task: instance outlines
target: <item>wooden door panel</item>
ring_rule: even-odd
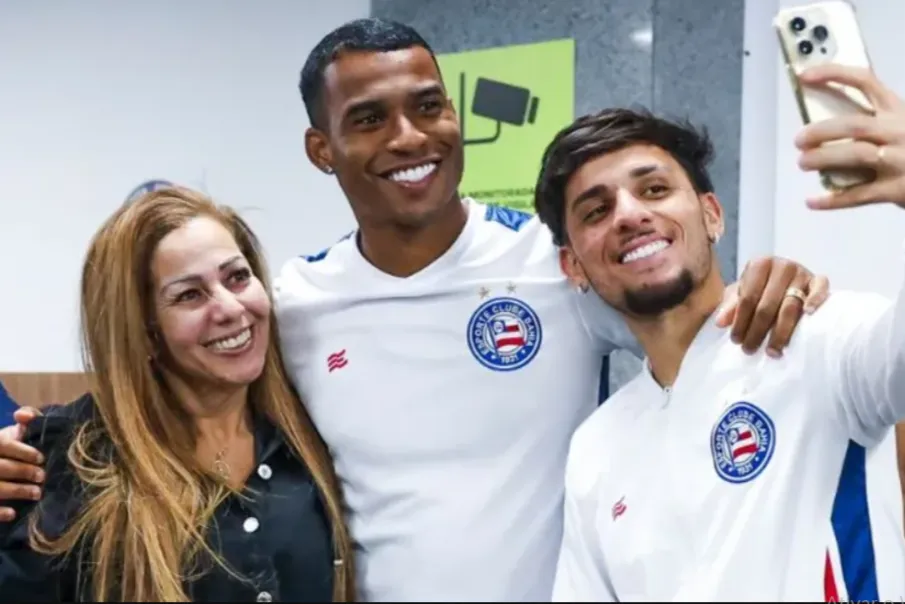
[[[88,377],[82,373],[0,373],[0,379],[11,398],[20,405],[39,407],[49,404],[68,403],[86,392],[88,387]]]

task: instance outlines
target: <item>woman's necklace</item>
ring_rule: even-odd
[[[217,474],[224,480],[228,480],[230,476],[231,470],[229,465],[225,460],[225,456],[228,451],[228,447],[225,447],[216,454],[213,464],[213,471]]]

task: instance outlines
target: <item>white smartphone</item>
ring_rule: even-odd
[[[825,87],[807,87],[800,84],[798,74],[805,69],[824,63],[834,63],[871,69],[871,64],[865,42],[852,5],[844,0],[828,0],[780,10],[773,22],[802,121],[806,124],[853,113],[874,114],[874,107],[858,88],[832,83]],[[868,182],[876,177],[872,170],[833,170],[820,173],[822,186],[831,191],[842,190]],[[826,144],[834,144],[846,141],[834,141]]]

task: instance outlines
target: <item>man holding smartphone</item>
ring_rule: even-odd
[[[898,523],[866,489],[867,459],[879,443],[892,441],[894,425],[905,418],[905,289],[892,301],[871,293],[836,292],[822,308],[805,319],[781,362],[762,354],[741,356],[712,322],[724,289],[713,245],[723,231],[723,214],[706,170],[713,151],[708,138],[690,127],[644,113],[617,109],[580,119],[559,134],[547,150],[536,196],[537,211],[562,246],[561,266],[577,287],[590,287],[622,314],[648,357],[643,372],[607,401],[575,432],[567,462],[564,538],[554,588],[554,601],[898,601],[905,597],[905,541]],[[803,85],[820,86],[835,82],[857,87],[871,100],[877,114],[839,117],[808,125],[796,138],[803,170],[868,169],[877,175],[870,182],[807,202],[812,209],[835,209],[890,202],[905,208],[905,103],[866,70],[827,64],[802,74]],[[905,259],[895,259],[905,278]]]

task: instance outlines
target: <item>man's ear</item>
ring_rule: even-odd
[[[700,196],[705,225],[708,236],[712,242],[717,243],[724,233],[725,227],[723,209],[717,197],[714,193],[706,193]]]
[[[560,248],[559,252],[560,268],[573,286],[582,291],[587,291],[589,284],[589,280],[582,266],[574,252],[570,246],[567,245]]]
[[[327,174],[333,174],[333,159],[327,135],[319,129],[309,127],[305,133],[305,146],[306,154],[310,162],[318,169]]]

